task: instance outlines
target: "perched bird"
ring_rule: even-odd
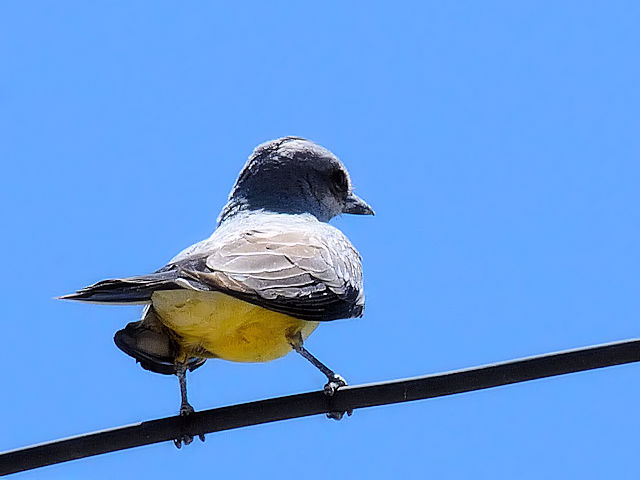
[[[326,222],[342,213],[374,215],[372,208],[353,193],[350,177],[342,162],[325,148],[299,137],[286,137],[260,144],[249,158],[239,175],[218,220],[217,228],[209,238],[186,248],[156,273],[126,278],[104,280],[61,298],[95,303],[146,304],[141,320],[130,323],[114,335],[116,345],[150,371],[178,376],[181,393],[180,414],[187,415],[194,410],[187,400],[186,373],[200,367],[209,357],[240,362],[268,362],[295,350],[322,371],[328,379],[325,392],[331,395],[346,382],[307,351],[302,344],[321,322],[361,316],[364,308],[363,276],[359,253],[339,230]],[[192,440],[186,436],[176,440],[177,447]]]

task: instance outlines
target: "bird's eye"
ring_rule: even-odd
[[[348,183],[346,175],[342,170],[335,170],[330,174],[330,179],[337,191],[342,192],[347,192],[348,188]]]

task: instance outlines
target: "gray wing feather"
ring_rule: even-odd
[[[288,225],[286,229],[277,224],[267,228],[245,230],[230,237],[220,239],[225,243],[219,247],[211,245],[210,253],[203,258],[203,264],[194,275],[194,279],[219,290],[222,285],[227,293],[270,309],[308,320],[330,320],[362,315],[364,304],[360,256],[345,236],[335,228],[325,224],[309,222],[301,225]],[[188,258],[176,263],[188,262]]]
[[[361,316],[364,306],[361,263],[359,254],[344,235],[333,227],[306,216],[263,214],[223,223],[210,238],[183,251],[166,266],[154,274],[126,279],[105,280],[64,298],[91,301],[149,301],[154,290],[184,288],[208,291],[219,291],[261,306],[302,319],[321,321]]]

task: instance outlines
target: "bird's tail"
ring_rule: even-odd
[[[161,324],[153,307],[147,307],[141,321],[131,322],[123,329],[115,333],[114,340],[118,348],[135,359],[144,369],[162,374],[176,374],[176,359],[179,353],[178,345],[168,329]],[[205,363],[205,358],[192,357],[187,359],[186,366],[191,371]]]
[[[199,290],[204,288],[194,280],[181,278],[179,270],[168,270],[147,275],[116,279],[110,279],[101,281],[81,289],[74,293],[58,297],[60,299],[82,301],[94,303],[137,304],[143,304],[150,303],[153,292],[158,290],[189,289]]]

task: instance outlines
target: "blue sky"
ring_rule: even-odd
[[[285,134],[309,137],[337,153],[348,166],[358,193],[376,209],[376,218],[345,216],[335,220],[364,256],[367,306],[364,318],[323,324],[306,346],[354,384],[418,375],[639,336],[638,313],[640,139],[640,68],[638,58],[640,11],[637,2],[323,2],[249,2],[221,7],[212,2],[4,2],[0,7],[0,201],[2,212],[3,385],[1,450],[177,413],[179,402],[177,380],[144,371],[112,344],[113,333],[138,315],[138,308],[80,305],[51,299],[103,278],[144,273],[160,267],[179,250],[209,235],[237,173],[256,144]],[[217,434],[178,452],[170,442],[72,462],[18,475],[25,479],[111,478],[212,476],[218,478],[327,478],[328,473],[374,478],[412,475],[437,478],[635,478],[640,424],[640,366],[630,365],[415,403],[361,410],[342,423],[315,417]],[[191,403],[201,409],[321,388],[325,379],[302,359],[292,355],[271,363],[250,365],[211,361],[189,378]]]

